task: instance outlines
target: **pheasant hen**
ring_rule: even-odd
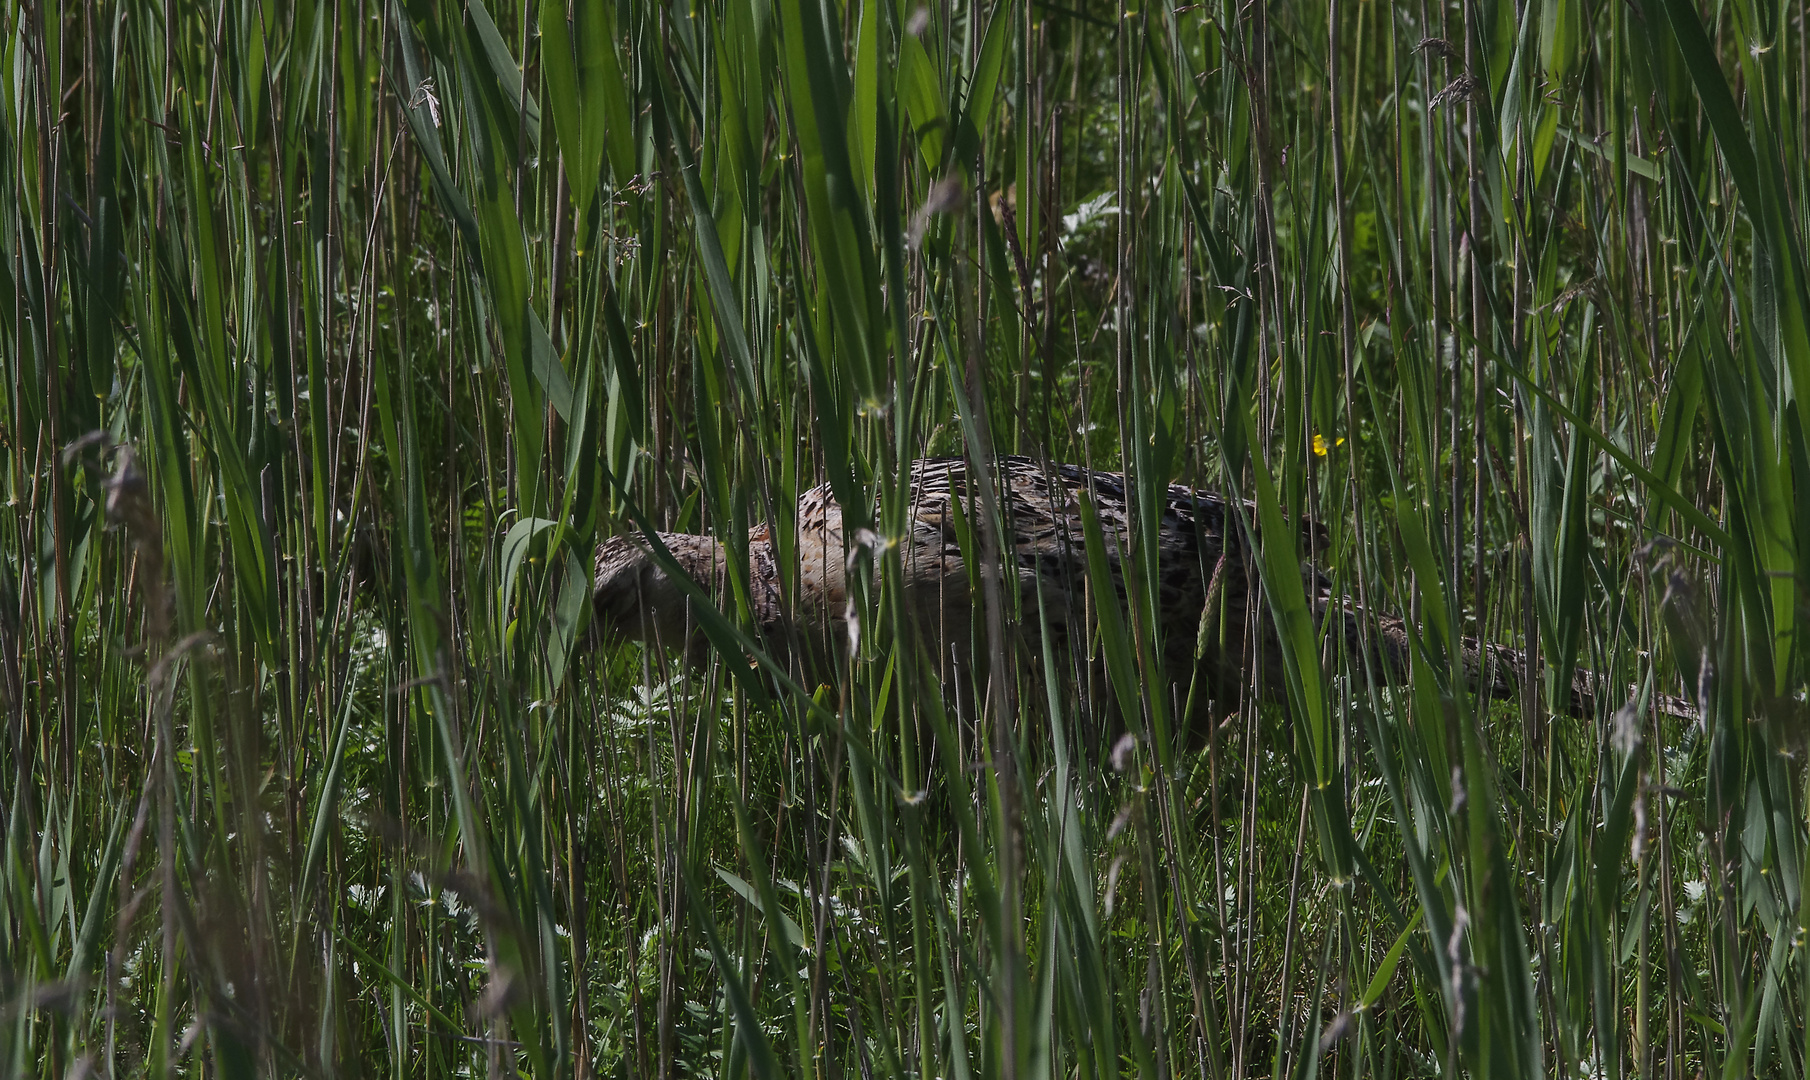
[[[1166,689],[1180,702],[1198,676],[1211,696],[1225,702],[1253,683],[1278,693],[1283,684],[1281,653],[1267,611],[1250,618],[1252,555],[1227,500],[1209,491],[1169,485],[1156,527],[1156,576]],[[1002,565],[1008,590],[1015,581],[1024,637],[1035,644],[1045,618],[1059,644],[1080,639],[1101,598],[1090,595],[1080,497],[1091,499],[1097,513],[1106,563],[1121,611],[1125,602],[1124,575],[1135,539],[1130,493],[1124,475],[1013,456],[999,459],[994,471],[1003,522]],[[908,622],[935,656],[956,663],[973,642],[982,601],[967,556],[980,550],[981,491],[965,458],[920,459],[912,468],[906,533],[900,539]],[[749,532],[750,592],[756,625],[775,656],[797,650],[807,665],[846,647],[850,553],[866,537],[848,536],[839,504],[826,484],[801,495],[796,519],[798,590],[790,604],[782,596],[780,559],[769,525],[758,525]],[[685,592],[650,553],[645,537],[633,534],[606,539],[596,550],[594,612],[608,632],[682,651],[694,665],[704,662],[709,648]],[[1368,654],[1377,677],[1394,682],[1406,671],[1410,636],[1399,618],[1370,618],[1329,593],[1318,574],[1309,573],[1308,595],[1322,630],[1343,636],[1354,655]],[[1493,697],[1512,697],[1526,675],[1526,656],[1517,650],[1465,640],[1462,661],[1468,680]],[[727,596],[727,554],[714,537],[662,532],[660,538],[684,572],[721,603]],[[1580,671],[1564,708],[1577,714],[1592,709],[1598,679]]]

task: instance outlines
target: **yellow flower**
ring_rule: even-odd
[[[1313,435],[1312,448],[1314,455],[1323,458],[1327,456],[1330,449],[1344,445],[1345,439],[1340,437],[1334,442],[1329,444],[1322,435],[1317,433]]]

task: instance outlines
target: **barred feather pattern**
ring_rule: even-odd
[[[1059,648],[1084,637],[1102,599],[1089,588],[1081,500],[1090,500],[1100,528],[1104,560],[1121,612],[1128,600],[1125,582],[1140,536],[1135,496],[1124,475],[1009,455],[980,477],[963,457],[929,458],[912,465],[905,532],[892,539],[849,529],[829,484],[812,488],[799,498],[796,517],[796,592],[785,596],[778,549],[769,524],[756,525],[748,534],[747,602],[756,628],[775,656],[796,655],[808,665],[834,656],[848,642],[849,575],[860,549],[899,545],[908,620],[932,654],[955,664],[974,643],[981,604],[977,567],[987,503],[980,485],[991,481],[999,512],[1001,561],[1022,635],[1034,644],[1046,619]],[[1281,652],[1266,612],[1250,612],[1252,558],[1232,508],[1218,493],[1168,484],[1154,506],[1155,579],[1164,674],[1178,700],[1198,674],[1212,697],[1226,701],[1254,682],[1277,694],[1283,685]],[[632,534],[605,540],[596,551],[594,611],[606,631],[684,651],[690,662],[701,665],[710,652],[686,592],[668,576],[644,535]],[[1371,618],[1328,590],[1325,578],[1306,568],[1309,601],[1324,632],[1330,629],[1386,683],[1406,675],[1411,644],[1407,624],[1395,617]],[[680,568],[725,609],[732,602],[727,552],[713,537],[663,533],[658,536]],[[1529,677],[1527,656],[1516,649],[1466,639],[1460,649],[1467,680],[1492,697],[1513,697]],[[1609,688],[1592,672],[1580,671],[1565,709],[1587,713]],[[1302,546],[1311,552],[1321,544],[1318,532],[1304,524]],[[1658,704],[1669,712],[1689,712],[1688,704],[1663,698]]]
[[[749,532],[750,600],[755,624],[772,646],[822,650],[847,638],[849,569],[860,546],[899,545],[909,620],[938,656],[972,643],[980,600],[976,566],[987,509],[979,478],[963,457],[918,460],[911,470],[905,532],[896,538],[851,535],[830,486],[817,486],[800,496],[797,514],[797,590],[789,605],[782,596],[778,558],[770,525],[758,525]],[[1120,606],[1126,603],[1125,573],[1137,543],[1131,495],[1124,475],[1012,456],[999,459],[989,477],[999,510],[1002,564],[1016,590],[1017,615],[1035,631],[1044,618],[1061,644],[1073,638],[1098,601],[1087,588],[1087,562],[1080,499],[1090,499],[1102,534],[1104,559]],[[1176,683],[1194,671],[1201,618],[1210,593],[1225,617],[1215,621],[1233,635],[1243,635],[1248,590],[1243,532],[1229,520],[1226,500],[1210,492],[1170,484],[1159,493],[1154,532],[1158,619],[1164,628],[1164,668]],[[623,635],[683,649],[696,660],[707,652],[683,593],[666,580],[644,537],[632,535],[607,539],[597,551],[595,601],[597,617]],[[721,600],[728,600],[727,553],[713,537],[659,534],[681,569]],[[1243,668],[1228,654],[1243,644],[1223,645],[1217,634],[1205,657],[1217,672]]]

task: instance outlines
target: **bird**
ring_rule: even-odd
[[[757,524],[747,533],[748,603],[758,635],[774,657],[808,666],[846,655],[850,627],[849,574],[860,549],[898,545],[907,622],[945,670],[971,656],[983,600],[973,562],[980,552],[983,480],[993,483],[999,509],[1002,595],[1017,602],[1019,636],[1029,646],[1039,646],[1046,625],[1060,656],[1089,632],[1103,598],[1090,592],[1082,499],[1091,503],[1100,532],[1103,563],[1122,613],[1127,602],[1126,578],[1139,537],[1134,487],[1124,474],[1004,455],[982,477],[966,457],[929,457],[910,465],[904,533],[891,539],[845,526],[841,505],[827,483],[800,495],[796,515],[796,588],[790,597],[782,586],[781,549],[769,524]],[[1254,686],[1278,695],[1285,685],[1282,650],[1267,612],[1252,612],[1256,554],[1246,538],[1258,517],[1252,504],[1237,504],[1212,491],[1173,484],[1163,487],[1156,510],[1154,570],[1162,679],[1173,704],[1189,701],[1197,678],[1208,700],[1229,703]],[[592,614],[607,633],[680,652],[696,667],[713,653],[693,596],[672,574],[645,533],[631,532],[605,539],[596,548]],[[1328,578],[1304,562],[1302,581],[1320,631],[1337,636],[1387,684],[1406,678],[1413,636],[1405,619],[1366,612],[1332,590]],[[1529,675],[1527,656],[1519,650],[1464,638],[1458,655],[1468,683],[1490,698],[1514,698]],[[729,551],[713,536],[656,533],[677,568],[719,606],[729,598]],[[1590,672],[1579,671],[1564,709],[1582,715],[1605,685]],[[1325,547],[1325,531],[1310,520],[1293,523],[1302,549],[1313,554]]]
[[[916,460],[910,468],[905,532],[892,542],[845,528],[840,505],[828,484],[812,488],[799,497],[796,519],[798,588],[789,609],[781,597],[779,556],[769,524],[756,525],[747,535],[752,619],[766,642],[782,651],[795,646],[823,656],[847,636],[850,555],[859,547],[895,543],[899,546],[908,621],[939,654],[972,641],[981,599],[969,561],[978,553],[984,504],[975,471],[962,456]],[[1039,633],[1039,610],[1059,642],[1069,641],[1087,611],[1087,556],[1079,499],[1093,501],[1118,604],[1125,601],[1124,573],[1133,541],[1131,494],[1123,474],[1006,455],[992,469],[1003,526],[1002,566],[1033,633]],[[1210,589],[1241,628],[1248,588],[1243,537],[1219,494],[1170,484],[1163,493],[1156,532],[1159,620],[1165,628],[1162,663],[1173,684],[1196,667],[1197,632]],[[596,548],[594,616],[621,636],[678,649],[697,664],[711,651],[690,597],[653,554],[646,536],[632,532],[605,540]],[[680,569],[714,598],[727,596],[728,551],[715,537],[661,532],[658,537]],[[1226,675],[1235,665],[1215,647],[1204,657],[1215,674]]]

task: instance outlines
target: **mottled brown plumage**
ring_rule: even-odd
[[[1156,522],[1156,580],[1166,681],[1178,700],[1199,675],[1208,695],[1225,701],[1257,681],[1278,695],[1283,685],[1282,661],[1267,612],[1248,613],[1254,567],[1233,508],[1214,493],[1171,485],[1164,491]],[[1008,456],[996,464],[1006,585],[1016,584],[1022,637],[1039,643],[1044,619],[1061,646],[1097,616],[1098,599],[1089,593],[1080,497],[1090,499],[1097,513],[1106,561],[1122,611],[1127,597],[1122,577],[1137,539],[1131,495],[1123,475]],[[978,552],[983,501],[965,458],[919,460],[912,468],[906,534],[899,538],[908,620],[932,654],[957,663],[976,640],[981,600],[964,551]],[[782,594],[779,556],[768,525],[755,526],[748,536],[751,606],[757,628],[775,656],[798,652],[807,665],[834,654],[847,643],[848,572],[856,546],[888,541],[847,535],[839,504],[826,484],[804,493],[797,506],[797,596],[788,604]],[[684,590],[663,571],[640,534],[607,539],[596,551],[595,612],[608,631],[683,651],[692,663],[702,663],[709,649]],[[1406,671],[1411,638],[1399,618],[1369,619],[1326,591],[1321,579],[1308,570],[1308,598],[1324,631],[1328,618],[1356,656],[1365,649],[1377,677],[1394,682]],[[1514,696],[1525,678],[1525,656],[1517,650],[1465,641],[1462,660],[1468,678],[1494,697]],[[727,555],[714,537],[659,534],[679,566],[721,604],[727,599]],[[1570,709],[1588,709],[1596,686],[1587,671],[1574,685]]]
[[[1085,547],[1078,497],[1085,492],[1097,510],[1109,571],[1123,603],[1122,565],[1133,542],[1124,476],[1009,456],[999,461],[996,478],[1004,527],[1003,564],[1016,584],[1022,617],[1036,633],[1039,606],[1061,641],[1089,614]],[[909,621],[939,655],[971,643],[981,602],[963,550],[979,551],[982,501],[964,458],[921,460],[912,468],[907,532],[899,540]],[[1198,630],[1210,588],[1231,635],[1242,634],[1248,593],[1242,533],[1227,517],[1225,500],[1208,492],[1169,486],[1156,524],[1157,574],[1168,673],[1178,683],[1194,670]],[[783,650],[799,639],[807,651],[822,651],[846,639],[847,571],[856,541],[844,528],[839,504],[826,485],[803,494],[797,513],[798,588],[789,619],[782,599],[777,554],[767,525],[750,532],[751,593],[756,624],[772,646]],[[683,591],[661,571],[644,538],[632,534],[605,541],[597,553],[595,602],[599,619],[626,636],[682,649],[695,660],[707,650]],[[726,554],[721,544],[709,537],[660,534],[681,568],[718,597],[724,596]],[[1240,665],[1216,645],[1205,657],[1215,671],[1229,672]]]

